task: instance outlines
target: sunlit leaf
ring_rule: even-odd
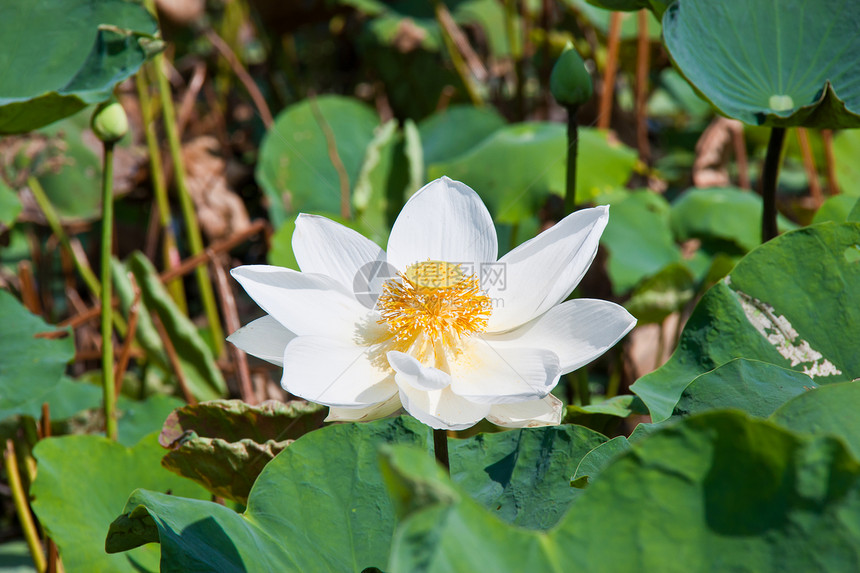
[[[275,123],[263,138],[256,173],[257,179],[267,198],[269,213],[276,228],[283,224],[291,213],[320,211],[337,213],[341,212],[342,177],[345,177],[346,189],[350,193],[357,181],[367,147],[373,138],[374,129],[380,124],[376,114],[367,106],[352,98],[337,96],[322,96],[311,100],[306,100],[288,107],[276,117]],[[343,167],[340,172],[331,158],[335,152]]]
[[[709,290],[700,301],[685,327],[677,350],[664,366],[638,380],[631,388],[647,405],[655,422],[668,417],[686,387],[696,377],[736,358],[754,359],[807,374],[817,385],[845,381],[860,376],[860,357],[853,342],[860,339],[860,290],[852,286],[860,283],[860,223],[825,223],[785,234],[759,247],[742,259],[728,276]]]
[[[266,464],[298,437],[321,426],[326,413],[325,407],[300,401],[287,402],[267,401],[255,407],[237,400],[216,400],[182,407],[169,414],[159,437],[160,445],[169,449],[162,460],[162,465],[173,472],[196,481],[214,494],[245,503],[252,485]]]
[[[694,379],[685,389],[674,409],[673,415],[690,415],[716,409],[740,409],[754,416],[767,417],[788,400],[818,387],[810,377],[802,373],[763,362],[745,359],[735,359],[717,368]]]
[[[17,2],[4,6],[4,15],[0,23],[0,133],[19,133],[29,131],[75,113],[87,105],[108,99],[115,85],[134,74],[147,57],[147,37],[157,33],[156,22],[141,4],[120,0],[49,0],[37,2]]]
[[[491,571],[575,571],[606,572],[629,571],[751,570],[766,572],[831,569],[847,571],[860,566],[860,465],[839,441],[832,438],[806,439],[765,421],[751,419],[733,411],[700,415],[661,429],[618,456],[580,496],[556,528],[545,533],[526,531],[501,522],[446,480],[444,473],[432,470],[418,452],[401,449],[389,450],[383,459],[393,492],[402,497],[429,491],[437,494],[412,498],[411,510],[398,527],[387,571],[413,573]]]
[[[856,81],[856,54],[860,48],[860,37],[857,33],[860,4],[850,0],[833,0],[824,11],[820,5],[802,0],[787,0],[777,3],[767,0],[679,0],[669,7],[662,18],[664,42],[675,64],[691,83],[725,115],[753,125],[824,127],[860,127],[860,85]]]
[[[39,442],[33,452],[38,464],[38,474],[30,492],[34,499],[32,506],[41,523],[58,546],[66,570],[70,573],[88,571],[130,572],[158,570],[159,547],[152,545],[119,555],[107,555],[104,551],[104,536],[131,491],[140,486],[156,491],[201,499],[209,498],[209,494],[190,481],[174,475],[159,465],[163,449],[158,445],[155,434],[151,434],[132,448],[95,436],[66,436],[46,439]]]
[[[8,291],[0,290],[0,347],[2,354],[0,361],[0,420],[16,414],[32,415],[40,410],[41,402],[46,400],[45,395],[53,390],[60,382],[67,363],[74,357],[74,339],[70,336],[57,339],[35,338],[35,334],[52,332],[55,328],[31,313]]]

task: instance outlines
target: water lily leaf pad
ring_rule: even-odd
[[[758,417],[768,417],[778,408],[793,398],[818,387],[809,376],[802,373],[763,362],[739,358],[731,361],[715,369],[696,378],[687,386],[674,410],[673,415],[684,416],[716,409],[739,409]]]
[[[598,446],[586,454],[581,460],[571,478],[570,485],[575,488],[584,489],[616,458],[623,453],[629,451],[633,444],[657,431],[666,422],[659,424],[639,423],[629,437],[617,436]]]
[[[493,108],[487,107],[480,108],[464,105],[456,105],[434,114],[421,122],[418,126],[425,164],[431,165],[453,159],[468,152],[491,134],[505,125],[505,120]]]
[[[40,408],[46,394],[50,392],[59,384],[67,363],[74,357],[74,339],[70,336],[57,339],[35,338],[36,334],[54,331],[55,327],[46,323],[39,317],[32,314],[8,291],[0,290],[0,345],[3,355],[0,365],[0,420],[16,414],[32,414],[33,408]]]
[[[660,324],[670,315],[675,312],[680,312],[696,294],[696,280],[691,271],[685,263],[676,262],[668,265],[653,276],[646,279],[634,290],[630,299],[625,306],[630,313],[637,318],[639,324]]]
[[[613,397],[598,403],[583,406],[572,404],[566,406],[563,420],[563,424],[577,424],[597,431],[605,435],[613,435],[624,419],[636,414],[648,414],[647,409],[639,398],[628,394]]]
[[[564,196],[565,186],[566,129],[561,124],[545,122],[526,122],[499,128],[470,151],[453,159],[428,166],[428,177],[432,180],[445,175],[469,185],[481,196],[498,223],[514,223],[531,217],[551,193]],[[594,129],[582,128],[579,132],[579,153],[577,159],[577,201],[588,202],[603,191],[621,186],[629,179],[636,163],[636,152],[622,144],[609,142],[606,133]]]
[[[157,32],[156,22],[141,4],[119,0],[49,0],[37,2],[18,2],[5,8],[0,30],[0,133],[20,133],[32,130],[77,112],[87,105],[108,99],[115,85],[134,74],[147,57],[148,49],[146,40]]]
[[[673,232],[678,240],[699,239],[714,252],[722,250],[735,251],[739,248],[743,253],[752,250],[761,243],[760,225],[762,209],[762,198],[757,194],[737,188],[708,188],[706,189],[689,189],[672,204],[670,219]],[[794,223],[780,216],[778,220],[779,231],[783,232],[797,228]]]
[[[812,439],[794,434],[767,421],[751,419],[738,412],[716,412],[692,417],[661,429],[615,459],[580,496],[556,528],[546,532],[527,531],[502,522],[463,493],[440,472],[433,472],[415,461],[415,453],[391,448],[383,458],[395,492],[441,492],[447,495],[426,496],[398,526],[387,571],[417,573],[490,571],[578,571],[603,572],[631,571],[750,570],[775,573],[786,570],[852,570],[860,565],[860,465],[837,439],[827,437]]]
[[[804,393],[786,403],[774,412],[770,420],[793,431],[811,434],[816,436],[833,435],[841,438],[846,444],[855,457],[860,458],[860,418],[856,415],[860,408],[860,382],[854,381],[820,387],[813,391]]]
[[[359,424],[336,424],[302,436],[266,465],[250,492],[246,511],[240,515],[219,506],[141,490],[132,494],[122,516],[113,525],[107,538],[108,551],[121,551],[158,539],[169,558],[161,562],[162,572],[185,571],[192,567],[222,570],[241,564],[245,572],[265,571],[360,570],[367,567],[385,567],[396,521],[396,505],[388,496],[377,457],[381,445],[412,445],[431,457],[432,440],[429,428],[406,416]],[[525,526],[538,527],[554,522],[578,492],[568,493],[568,481],[580,457],[606,438],[584,428],[565,426],[554,428],[529,428],[488,436],[480,435],[463,440],[449,440],[452,473],[460,485],[495,514]],[[553,508],[554,500],[561,500],[560,507]]]
[[[615,294],[622,294],[627,292],[645,278],[655,274],[667,265],[681,260],[681,253],[673,238],[669,222],[670,207],[666,200],[661,196],[649,191],[636,191],[619,200],[610,202],[610,220],[601,238],[601,242],[609,251],[607,269]]]
[[[641,3],[637,0],[564,0],[566,4],[579,12],[587,21],[604,35],[608,35],[612,10],[625,10],[621,14],[621,29],[620,36],[621,40],[632,40],[638,37],[638,22],[637,15],[631,12],[637,10],[631,6]],[[648,23],[648,35],[651,41],[659,41],[661,30],[660,22],[653,14],[649,14]],[[662,5],[665,0],[652,0],[650,3],[658,16],[664,8]],[[620,6],[617,8],[609,8],[610,5]]]
[[[811,223],[814,224],[829,221],[840,223],[849,220],[849,216],[852,210],[858,201],[858,197],[841,194],[828,197],[816,212]]]
[[[860,155],[860,130],[851,130],[839,131],[833,138],[833,153],[837,180],[841,193],[856,197],[860,196],[860,164],[857,160]]]
[[[267,401],[257,406],[251,406],[239,400],[217,400],[182,407],[169,414],[159,437],[160,444],[169,450],[161,461],[164,467],[180,475],[192,479],[216,495],[246,503],[251,487],[265,465],[298,437],[321,426],[326,413],[325,407],[301,401],[283,402]]]
[[[270,216],[276,229],[287,220],[288,215],[303,212],[340,212],[341,198],[341,176],[330,155],[336,150],[351,192],[356,183],[365,157],[365,150],[372,140],[379,120],[374,111],[358,100],[340,96],[322,96],[289,106],[276,117],[274,125],[267,132],[261,144],[256,177],[266,196]]]
[[[22,205],[15,191],[8,186],[1,178],[0,181],[0,233],[5,229],[11,228],[22,209]]]
[[[66,436],[41,440],[34,449],[39,471],[30,492],[34,499],[32,506],[41,523],[58,546],[67,572],[90,571],[133,572],[158,570],[159,547],[153,544],[122,555],[107,555],[104,551],[104,535],[113,519],[121,509],[130,492],[139,487],[176,495],[206,499],[210,494],[190,481],[179,477],[160,467],[159,462],[162,452],[154,434],[150,434],[131,449],[102,437],[88,435]]]
[[[174,410],[181,407],[185,402],[175,397],[158,394],[154,394],[143,400],[134,400],[122,395],[118,398],[116,406],[118,418],[118,443],[131,447],[140,442],[144,437],[161,428],[168,417]]]
[[[604,435],[581,426],[565,425],[528,431],[509,431],[493,434],[480,434],[468,440],[451,441],[452,470],[451,479],[465,490],[473,493],[475,499],[505,521],[530,529],[548,529],[556,524],[580,492],[564,486],[581,458],[588,452],[608,439]],[[474,471],[477,468],[486,468],[486,473]]]
[[[786,127],[797,126],[831,128],[860,126],[860,85],[856,80],[856,54],[860,49],[860,37],[857,33],[857,23],[860,19],[860,4],[852,0],[834,0],[822,11],[820,5],[802,0],[787,0],[776,3],[769,0],[679,0],[669,7],[662,19],[665,46],[679,70],[721,113],[749,124]]]
[[[134,546],[158,540],[167,559],[162,560],[161,571],[165,573],[193,570],[292,571],[358,571],[371,566],[384,566],[393,529],[393,511],[380,474],[376,453],[379,445],[392,442],[413,444],[426,448],[429,440],[429,429],[410,418],[402,417],[365,424],[334,425],[305,435],[265,466],[250,494],[246,511],[239,514],[213,503],[203,503],[145,490],[137,490],[129,499],[122,516],[110,528],[106,543],[108,552],[123,551]],[[156,525],[157,537],[153,540],[151,523]]]
[[[860,359],[853,341],[860,340],[860,291],[854,286],[860,283],[860,223],[824,223],[787,233],[755,249],[740,261],[728,276],[709,290],[698,304],[683,331],[678,348],[665,365],[638,380],[631,388],[647,405],[655,422],[668,418],[686,386],[696,377],[736,358],[754,359],[807,374],[819,385],[860,378]]]

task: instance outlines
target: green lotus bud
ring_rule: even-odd
[[[114,100],[110,100],[99,105],[94,112],[91,121],[91,127],[96,136],[105,143],[114,143],[121,139],[128,131],[128,120],[125,112],[120,103]]]
[[[553,68],[550,80],[550,89],[555,99],[563,106],[577,108],[589,100],[593,94],[593,87],[591,78],[582,59],[571,42],[568,42]]]

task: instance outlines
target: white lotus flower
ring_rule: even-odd
[[[579,210],[497,260],[497,237],[490,215],[477,194],[466,185],[444,177],[426,185],[409,199],[391,230],[387,253],[361,234],[323,217],[300,214],[291,243],[301,272],[273,266],[256,265],[234,268],[232,274],[268,314],[233,333],[228,339],[248,353],[283,366],[282,386],[290,393],[331,408],[328,420],[368,420],[388,415],[402,408],[432,428],[453,430],[468,428],[484,418],[500,426],[519,427],[559,424],[562,416],[562,403],[550,393],[561,375],[583,366],[609,349],[635,325],[635,319],[622,307],[603,300],[577,299],[563,302],[581,280],[595,256],[600,236],[608,221],[608,206]],[[374,304],[369,271],[389,269]]]

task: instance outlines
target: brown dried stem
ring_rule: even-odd
[[[604,72],[600,98],[597,122],[598,129],[608,129],[611,123],[611,119],[614,96],[614,87],[617,70],[619,55],[622,14],[619,12],[612,12],[610,20],[610,25],[608,39],[608,51],[606,65]]]
[[[226,42],[212,29],[207,29],[205,33],[206,36],[215,48],[227,61],[240,81],[243,85],[257,108],[261,118],[267,129],[271,128],[274,122],[273,117],[263,96],[253,79],[242,65],[238,58]]]
[[[227,274],[221,264],[214,260],[212,266],[214,273],[216,290],[220,298],[222,311],[228,331],[233,332],[239,329],[241,325],[235,300]],[[246,353],[236,346],[231,344],[230,349],[239,382],[239,388],[243,401],[249,404],[256,404],[257,400],[251,380]]]
[[[153,314],[152,317],[154,325],[164,345],[170,364],[176,375],[180,388],[187,403],[193,405],[197,403],[196,399],[190,391],[175,348],[163,324],[157,314]]]

